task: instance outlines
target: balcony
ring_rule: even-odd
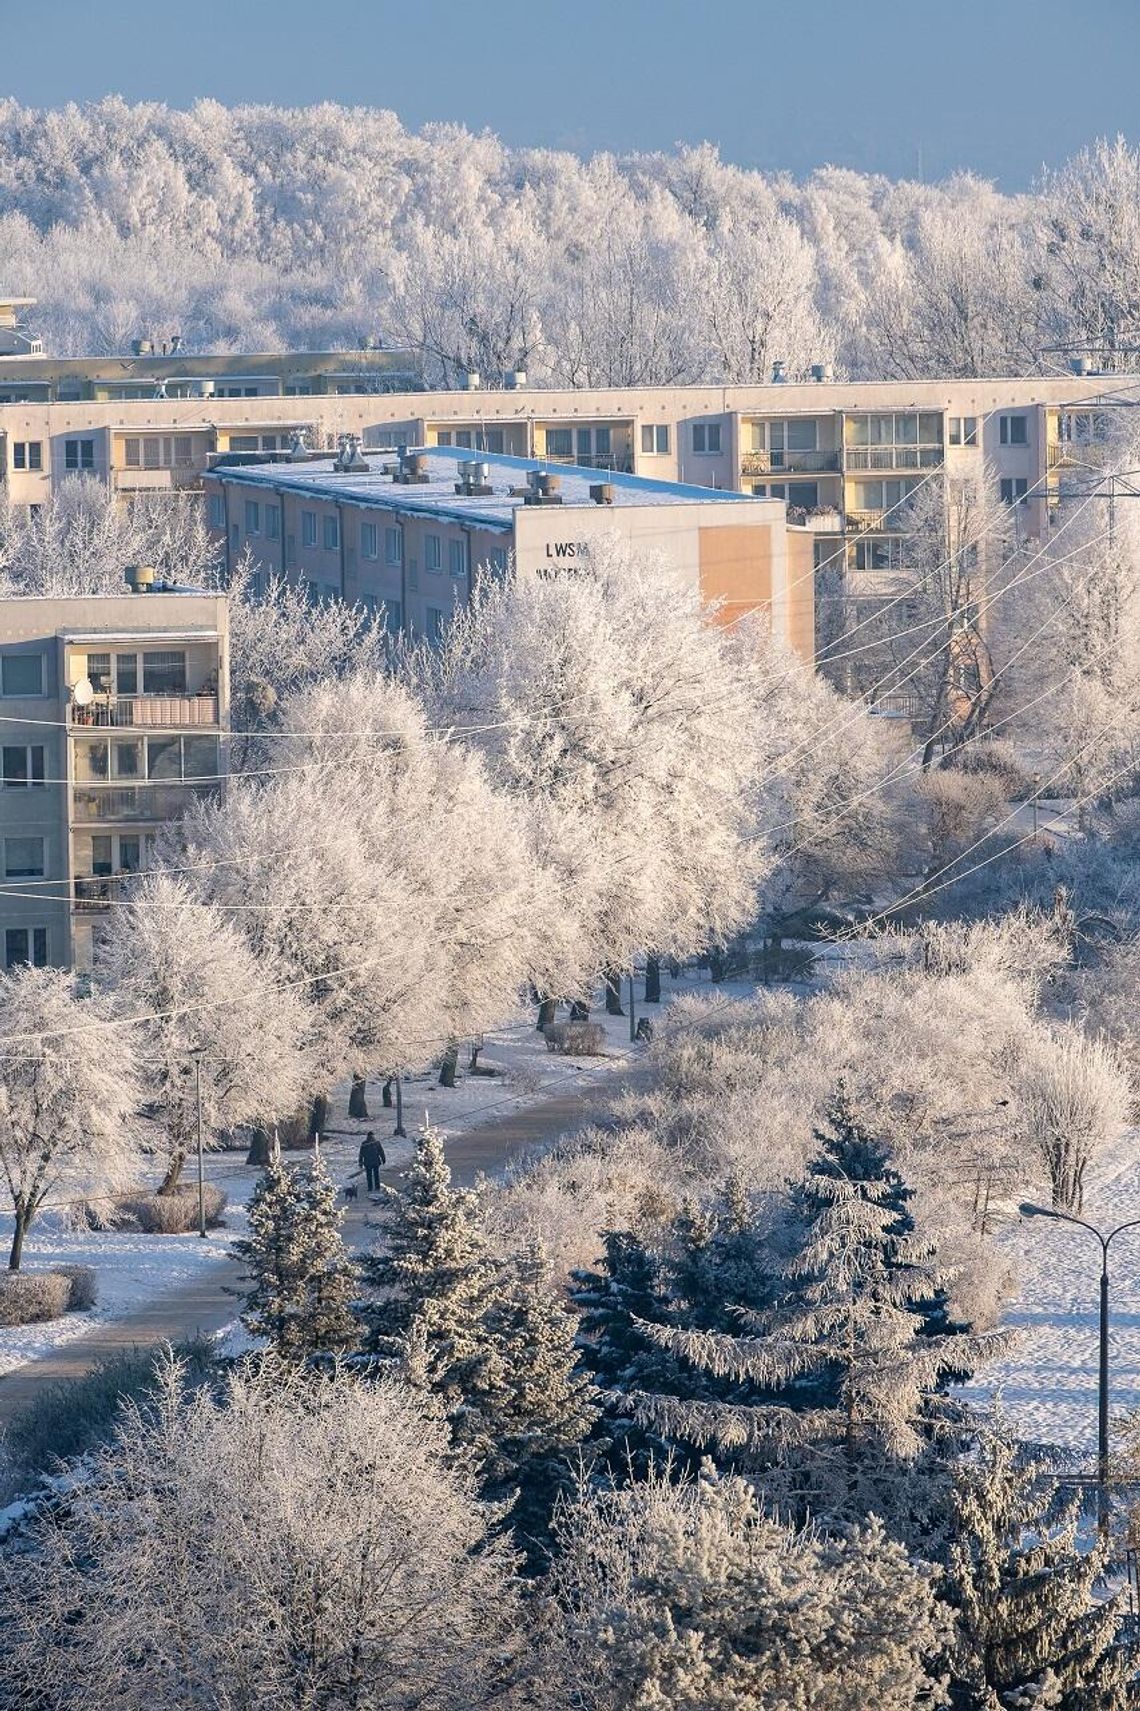
[[[839,472],[839,453],[834,450],[789,450],[759,450],[745,451],[742,455],[742,473],[746,478],[788,473],[816,473]]]
[[[887,519],[893,516],[897,518],[901,513],[902,507],[897,505],[888,509],[882,509],[871,511],[848,509],[845,514],[847,533],[885,532],[889,529],[900,532],[895,524],[888,525]]]
[[[129,696],[98,695],[86,705],[70,704],[70,722],[72,726],[86,728],[123,727],[176,728],[203,726],[217,727],[219,721],[218,698],[213,692],[194,695],[162,695],[144,694]]]
[[[937,469],[944,463],[944,447],[940,444],[924,445],[850,446],[846,447],[846,466],[849,471],[883,471]]]
[[[74,880],[74,908],[77,913],[97,913],[122,900],[125,882],[132,876],[124,874],[112,876],[76,876]]]
[[[1108,445],[1103,441],[1075,441],[1048,442],[1047,447],[1047,466],[1050,470],[1061,467],[1103,469],[1108,461]]]
[[[179,818],[195,801],[216,798],[219,794],[217,783],[143,783],[135,786],[82,784],[74,787],[72,817],[78,824],[147,822],[159,824]]]
[[[540,460],[548,463],[580,467],[584,469],[625,473],[633,473],[632,457],[627,453],[616,452],[607,454],[560,454],[552,452],[548,449]]]

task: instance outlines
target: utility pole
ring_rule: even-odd
[[[204,1182],[204,1158],[201,1074],[201,1050],[194,1051],[197,1137],[197,1173],[199,1236],[204,1239],[207,1235],[205,1209]]]
[[[629,1026],[631,1043],[636,1040],[635,992],[634,979],[634,972],[631,965],[629,976]]]

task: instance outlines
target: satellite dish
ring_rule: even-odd
[[[85,706],[90,704],[94,697],[94,689],[89,679],[85,677],[77,682],[72,688],[72,699],[77,706]]]

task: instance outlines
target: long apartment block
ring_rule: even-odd
[[[90,967],[97,924],[121,899],[124,881],[148,866],[160,831],[196,800],[220,795],[227,769],[228,693],[228,630],[226,599],[198,591],[149,591],[146,571],[137,576],[138,592],[83,598],[19,598],[0,601],[0,945],[6,969],[22,964]]]
[[[500,575],[511,561],[521,573],[561,579],[585,573],[609,536],[661,556],[714,607],[720,621],[731,624],[753,611],[767,614],[774,632],[810,661],[814,650],[812,539],[807,530],[787,528],[784,505],[772,498],[571,465],[444,446],[366,452],[351,442],[338,455],[217,465],[205,478],[208,526],[231,566],[250,555],[259,575],[280,575],[317,599],[342,599],[384,612],[392,630],[438,641],[456,607],[467,601],[480,568]]]

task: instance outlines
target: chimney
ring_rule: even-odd
[[[151,590],[156,582],[156,572],[153,567],[141,565],[130,565],[125,567],[124,572],[125,581],[133,593],[142,594]]]
[[[614,486],[610,483],[591,484],[589,490],[591,499],[595,504],[612,506],[614,502]]]

